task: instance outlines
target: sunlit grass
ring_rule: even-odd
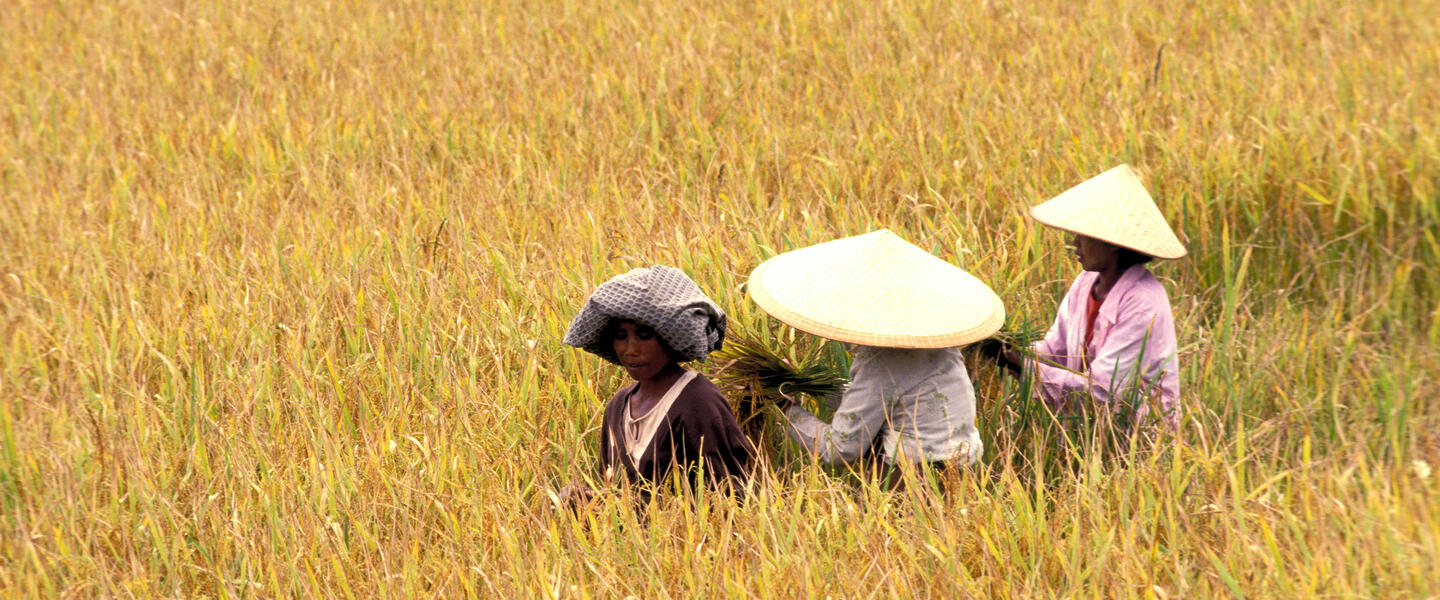
[[[10,597],[741,596],[1434,596],[1440,552],[1439,466],[1440,222],[1440,45],[1433,2],[1214,4],[1167,7],[984,3],[838,3],[812,6],[660,3],[66,3],[17,0],[0,13],[0,590]],[[768,327],[742,289],[748,270],[776,252],[884,226],[990,282],[1025,326],[1047,324],[1076,267],[1061,251],[1063,236],[1028,220],[1027,207],[1121,161],[1137,165],[1192,254],[1154,269],[1170,290],[1182,346],[1183,431],[1154,452],[1120,461],[1068,450],[1042,408],[988,367],[972,363],[987,451],[983,466],[943,498],[891,494],[811,465],[782,447],[746,501],[668,499],[637,517],[625,496],[609,497],[585,520],[557,517],[549,493],[591,470],[600,403],[625,381],[618,370],[559,341],[586,292],[620,270],[658,262],[682,267],[748,331]]]

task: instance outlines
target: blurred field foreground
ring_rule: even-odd
[[[1440,4],[1422,2],[1207,2],[1139,6],[1058,2],[621,3],[8,1],[0,28],[0,594],[8,597],[915,597],[1437,597],[1440,553],[1440,384],[1440,210],[1436,115],[1440,115]],[[768,330],[741,287],[749,270],[772,253],[884,226],[962,266],[1001,291],[1015,325],[1046,326],[1075,269],[1058,234],[1026,218],[1026,207],[1121,161],[1137,165],[1192,254],[1154,269],[1171,290],[1181,337],[1186,420],[1176,449],[1124,462],[1070,456],[1024,394],[975,364],[987,466],[945,501],[886,494],[813,467],[780,445],[767,446],[774,468],[746,505],[715,498],[661,503],[640,523],[617,497],[586,522],[554,516],[549,491],[588,472],[601,401],[624,382],[618,370],[558,343],[569,318],[591,287],[630,266],[667,263],[689,271],[744,328]]]

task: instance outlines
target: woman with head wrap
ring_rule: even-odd
[[[1004,321],[1004,307],[993,291],[976,277],[885,230],[790,251],[764,262],[752,272],[748,285],[751,296],[764,311],[797,329],[845,343],[852,356],[850,381],[830,422],[823,422],[798,404],[785,407],[786,433],[827,465],[854,464],[868,454],[878,454],[888,466],[885,484],[893,486],[906,465],[967,466],[981,458],[983,446],[975,425],[975,396],[959,347],[992,335]]]
[[[1093,410],[1097,414],[1107,413],[1120,424],[1159,422],[1173,429],[1178,423],[1179,372],[1173,315],[1166,290],[1144,265],[1154,258],[1175,259],[1187,254],[1132,168],[1123,164],[1093,178],[1032,209],[1032,216],[1042,223],[1071,232],[1074,255],[1083,269],[1073,282],[1058,309],[1056,319],[1046,336],[1032,346],[1034,358],[1026,358],[1013,348],[1004,348],[995,358],[1014,375],[1028,369],[1037,376],[1036,395],[1063,414]]]
[[[722,347],[726,326],[726,314],[680,270],[659,265],[648,268],[638,268],[608,280],[593,292],[571,324],[563,341],[623,367],[636,382],[619,390],[606,404],[600,435],[599,464],[606,479],[621,476],[640,487],[643,496],[648,498],[650,488],[672,475],[684,476],[696,484],[696,474],[703,471],[706,484],[729,487],[745,479],[753,451],[720,391],[705,377],[683,367],[682,362],[702,359]],[[572,503],[593,495],[587,487],[571,485],[562,494]]]

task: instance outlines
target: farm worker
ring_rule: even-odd
[[[887,466],[885,485],[894,486],[907,467],[928,463],[932,468],[976,463],[984,448],[975,426],[975,396],[959,347],[992,335],[1004,321],[1004,306],[996,294],[981,280],[884,229],[791,251],[766,260],[751,273],[747,286],[751,297],[766,312],[798,330],[845,343],[851,354],[850,381],[829,424],[795,403],[784,408],[786,434],[828,464],[852,464],[879,452]]]
[[[1171,307],[1165,288],[1144,265],[1155,258],[1178,259],[1187,253],[1130,165],[1120,165],[1088,180],[1031,209],[1032,216],[1041,223],[1072,233],[1071,245],[1083,271],[1074,280],[1058,309],[1056,319],[1045,337],[1032,346],[1033,356],[1027,358],[1013,348],[1004,348],[996,358],[1014,376],[1027,369],[1037,376],[1036,395],[1062,414],[1084,411],[1108,412],[1117,424],[1131,430],[1130,424],[1159,422],[1173,429],[1178,423],[1179,372],[1176,337]]]
[[[623,367],[635,382],[618,390],[605,406],[600,432],[598,462],[605,479],[619,478],[638,486],[643,499],[648,499],[653,488],[671,476],[682,476],[697,484],[696,473],[703,471],[706,484],[730,488],[746,479],[753,451],[720,391],[705,377],[682,366],[682,362],[703,359],[721,347],[726,333],[726,315],[683,271],[658,264],[648,268],[638,268],[612,278],[594,290],[570,325],[563,341]],[[574,505],[589,499],[595,492],[584,485],[572,484],[560,493],[566,503]]]

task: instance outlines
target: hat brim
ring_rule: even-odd
[[[991,336],[1002,326],[1005,316],[1003,302],[983,281],[884,230],[807,247],[770,258],[754,269],[747,285],[750,296],[763,311],[796,329],[832,340],[863,345],[896,348],[940,348],[962,346]]]
[[[1101,232],[1087,232],[1049,222],[1039,217],[1035,216],[1032,209],[1031,216],[1038,222],[1049,227],[1073,234],[1082,235],[1093,238],[1118,247],[1122,247],[1156,259],[1175,260],[1187,256],[1187,252],[1164,255],[1155,254],[1153,249],[1149,251],[1110,239]]]
[[[1030,214],[1037,222],[1068,232],[1089,237],[1160,259],[1173,260],[1186,256],[1187,252],[1132,168],[1122,164],[1083,182],[1040,204],[1031,207]]]

